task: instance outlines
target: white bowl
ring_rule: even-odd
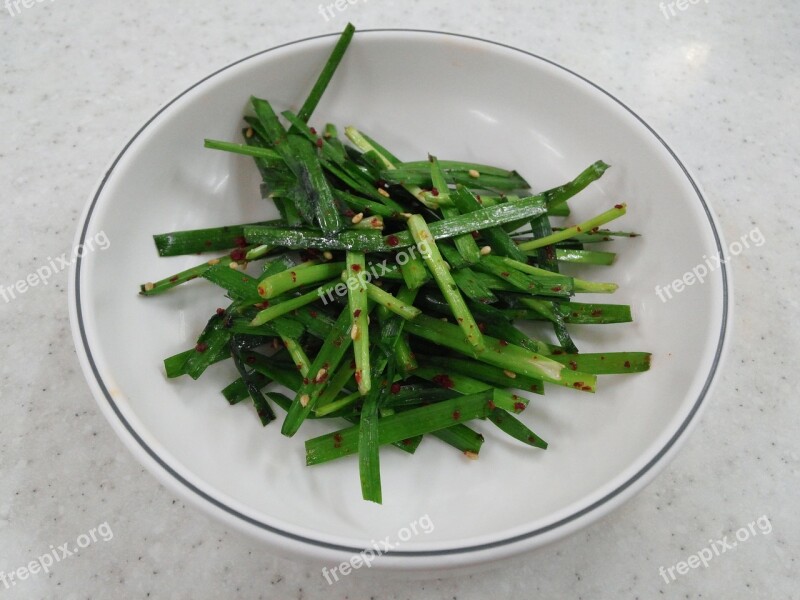
[[[124,443],[165,485],[211,515],[266,542],[274,552],[337,564],[379,540],[410,538],[373,562],[373,568],[432,570],[487,562],[515,554],[564,536],[601,517],[643,488],[674,454],[698,416],[717,373],[731,323],[731,278],[724,265],[664,303],[654,292],[724,249],[718,227],[697,185],[671,149],[641,118],[597,85],[545,59],[498,43],[444,33],[392,30],[359,32],[314,118],[314,123],[356,124],[409,161],[432,152],[443,158],[473,160],[518,168],[538,191],[565,182],[598,158],[613,165],[603,178],[571,202],[576,219],[598,213],[617,202],[627,201],[630,213],[614,227],[642,232],[644,237],[612,243],[619,256],[614,267],[596,267],[586,276],[620,283],[618,294],[594,299],[633,304],[634,324],[573,328],[581,350],[642,350],[654,352],[652,371],[638,375],[601,377],[596,395],[551,388],[545,397],[534,397],[523,419],[552,444],[546,452],[524,448],[479,423],[487,439],[479,461],[472,462],[433,439],[426,439],[414,457],[387,449],[381,453],[385,505],[362,502],[355,458],[311,468],[304,466],[303,440],[330,429],[330,423],[309,422],[294,439],[283,438],[275,424],[262,429],[250,406],[229,407],[218,391],[236,376],[230,364],[215,365],[200,381],[167,381],[161,359],[190,346],[222,296],[214,287],[196,281],[155,299],[137,296],[137,285],[199,263],[199,257],[158,258],[151,237],[154,233],[271,218],[273,210],[259,199],[257,173],[250,159],[203,149],[203,137],[237,141],[249,95],[268,97],[279,109],[298,108],[336,39],[329,35],[308,39],[255,54],[210,75],[161,108],[123,148],[89,200],[75,242],[81,244],[103,232],[112,245],[87,254],[75,264],[70,291],[72,327],[83,370],[99,405]]]

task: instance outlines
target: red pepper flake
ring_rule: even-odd
[[[509,274],[511,273],[503,271],[505,272],[501,272],[501,276],[508,278],[511,275]]]
[[[251,355],[247,357],[245,362],[248,364],[254,364],[256,361],[256,357]]]
[[[572,312],[571,316],[574,318],[575,318],[579,317],[579,313],[577,312]]]
[[[350,368],[353,369],[357,368],[356,367],[356,363],[355,360],[352,360],[350,364]]]
[[[352,270],[356,272],[358,272],[361,270],[361,266],[358,264],[353,264],[351,267]]]
[[[388,245],[392,247],[396,247],[399,243],[399,238],[395,235],[389,235],[386,239]]]
[[[488,403],[488,407],[490,410],[494,410],[496,407],[495,402],[494,404],[493,400],[490,400]]]
[[[309,315],[313,318],[317,318],[318,314],[316,311],[311,310],[310,312],[309,310]]]
[[[357,383],[358,384],[360,384],[362,380],[362,372],[359,370],[355,372],[354,376]]]
[[[174,282],[178,281],[179,277],[178,276],[174,276],[169,279],[170,282]]]
[[[617,204],[613,207],[616,209],[622,209],[623,207],[623,205],[621,204]]]
[[[221,308],[217,308],[216,310],[216,314],[220,316],[224,315],[225,313],[225,309]]]
[[[207,351],[208,347],[207,343],[201,342],[195,346],[195,350],[199,353],[203,353]]]
[[[532,384],[530,387],[530,390],[533,392],[538,392],[538,387],[536,384]]]
[[[461,415],[460,411],[457,410],[453,412],[452,415],[453,420],[457,421],[460,419]]]
[[[316,143],[317,148],[322,148],[323,146],[323,142],[322,138],[317,138]]]
[[[485,323],[481,322],[477,323],[479,331],[482,333],[485,333],[487,327]]]
[[[380,179],[375,182],[376,187],[381,188],[383,188],[388,187],[387,182],[384,180]]]
[[[310,382],[309,378],[308,377],[304,377],[303,379],[303,383],[304,385],[308,385]]]
[[[584,382],[580,381],[576,381],[575,383],[574,381],[573,387],[574,387],[579,389],[584,387]]]
[[[351,209],[346,209],[343,214],[348,217],[352,217],[355,216],[356,213]]]
[[[405,446],[409,446],[413,443],[412,439],[409,438],[407,439],[402,440],[402,444]]]
[[[569,362],[569,366],[572,370],[576,371],[578,370],[578,366],[576,362],[575,361],[571,361]]]
[[[400,392],[401,388],[401,384],[396,382],[392,384],[391,388],[391,392],[392,394],[396,394]]]
[[[555,355],[560,355],[565,353],[562,350],[556,349],[551,352]]]
[[[354,318],[358,318],[361,314],[362,313],[361,309],[358,309],[353,312],[353,316]]]
[[[438,189],[435,187],[434,186],[431,190],[431,193],[434,197],[438,197],[440,193]]]
[[[334,447],[337,448],[341,447],[342,442],[342,438],[341,434],[337,433],[333,434]]]
[[[526,404],[522,402],[515,402],[514,406],[514,410],[518,412],[522,411],[526,408]]]
[[[480,233],[477,231],[472,231],[471,234],[474,239],[478,239],[480,237]]]
[[[445,388],[450,389],[454,387],[454,383],[450,377],[446,374],[437,374],[432,378],[433,382]]]
[[[631,368],[631,364],[629,360],[628,362],[627,359],[624,363],[624,367],[627,368]]]
[[[551,288],[551,291],[556,292],[561,292],[562,290],[562,286],[555,286]]]
[[[234,261],[240,261],[246,259],[246,254],[245,250],[241,248],[237,248],[230,253],[230,258]]]
[[[528,442],[534,444],[538,443],[538,441],[536,437],[532,436],[528,436]]]
[[[590,314],[591,314],[592,317],[598,317],[602,315],[602,309],[593,309]]]
[[[247,242],[244,236],[237,236],[234,240],[234,244],[238,247],[243,247],[247,246]]]
[[[505,340],[499,340],[499,345],[503,347],[508,346],[509,344],[509,342]]]
[[[583,391],[588,391],[586,392],[592,391],[592,387],[590,386],[584,386],[580,389]]]
[[[262,286],[258,286],[257,291],[259,295],[264,296],[266,293],[265,288]]]
[[[312,127],[309,128],[311,134],[316,136],[317,132],[316,128]]]
[[[555,247],[551,245],[550,246],[546,246],[544,249],[545,256],[547,260],[553,260],[556,258],[556,254]]]
[[[255,307],[262,310],[268,308],[270,305],[269,301],[264,301],[255,305]]]

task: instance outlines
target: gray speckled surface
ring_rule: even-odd
[[[67,272],[7,303],[0,297],[3,338],[0,384],[0,572],[7,572],[107,521],[114,536],[8,589],[0,580],[0,596],[12,598],[404,598],[659,598],[800,598],[797,579],[800,531],[797,508],[800,491],[800,413],[789,374],[798,357],[798,218],[800,63],[800,5],[794,2],[708,0],[666,19],[657,2],[594,1],[578,3],[452,0],[436,2],[360,1],[326,24],[314,2],[107,1],[46,0],[12,15],[1,12],[0,180],[3,186],[0,285],[8,287],[51,257],[70,250],[76,218],[110,158],[159,105],[211,71],[252,52],[301,37],[337,30],[350,18],[361,27],[404,27],[449,30],[493,39],[544,55],[594,80],[630,105],[673,145],[701,183],[730,243],[758,226],[767,242],[732,261],[736,293],[735,341],[720,383],[697,429],[675,461],[636,498],[600,522],[574,536],[486,573],[414,583],[362,571],[329,589],[317,569],[265,555],[259,544],[210,520],[171,495],[128,454],[100,414],[81,375],[70,339],[66,302]],[[667,585],[658,567],[672,565],[765,514],[773,528]]]

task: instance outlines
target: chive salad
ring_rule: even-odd
[[[244,117],[242,144],[206,139],[206,148],[252,157],[262,177],[261,196],[275,206],[281,218],[252,223],[154,235],[160,257],[224,251],[222,255],[162,280],[140,286],[142,296],[157,296],[198,277],[220,288],[228,303],[209,318],[194,347],[164,360],[167,377],[199,377],[213,364],[230,359],[239,376],[221,391],[229,403],[251,402],[264,426],[281,417],[281,434],[294,437],[306,419],[331,419],[332,432],[305,441],[307,465],[315,465],[357,454],[363,499],[381,503],[380,447],[390,445],[412,455],[425,437],[434,437],[474,460],[483,445],[482,427],[496,427],[521,444],[544,450],[548,444],[519,417],[529,400],[514,390],[544,394],[546,384],[568,387],[579,393],[595,392],[598,375],[642,372],[650,368],[649,352],[580,353],[568,326],[624,323],[632,321],[629,305],[573,301],[579,293],[613,293],[618,285],[581,279],[560,273],[562,263],[603,267],[612,264],[615,253],[596,249],[596,243],[637,234],[600,229],[627,212],[622,203],[572,227],[556,226],[552,219],[570,215],[568,201],[601,177],[609,166],[599,160],[562,186],[535,194],[519,172],[498,167],[435,158],[405,162],[363,131],[346,126],[343,139],[333,123],[316,130],[308,123],[353,38],[354,26],[347,25],[300,111],[278,113],[268,100],[251,97],[252,115]],[[534,338],[518,326],[527,321],[552,329],[552,340]]]

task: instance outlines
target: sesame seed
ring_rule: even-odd
[[[213,259],[209,260],[207,264],[211,266],[213,266],[219,264],[220,260],[215,258],[216,259]]]
[[[509,370],[504,370],[504,374],[508,377],[514,379],[517,377],[517,374]]]
[[[352,222],[353,224],[357,224],[361,222],[363,220],[364,216],[363,212],[359,212],[361,213],[358,213],[352,217]]]
[[[468,173],[470,177],[475,178],[479,178],[480,176],[480,172],[474,169],[470,169]]]
[[[401,214],[400,212],[400,216],[407,219],[411,218],[413,215],[410,213],[406,212],[402,212]]]
[[[479,456],[478,453],[471,451],[465,451],[464,454],[468,459],[473,460],[478,460]]]
[[[378,193],[383,196],[388,198],[390,195],[385,189],[381,188],[377,188]]]
[[[333,255],[332,252],[328,251],[325,251],[323,254],[324,259],[329,261],[333,259]]]
[[[254,132],[252,128],[248,128],[245,133],[246,138],[252,138],[254,134]]]
[[[357,324],[352,325],[351,334],[351,339],[355,341],[359,338],[359,328]]]
[[[301,406],[305,408],[309,403],[310,401],[310,396],[307,394],[305,394],[300,397],[300,402]]]
[[[233,261],[231,261],[229,265],[230,268],[235,270],[239,268],[239,264],[237,262]]]
[[[483,256],[489,255],[492,251],[492,250],[491,246],[485,246],[480,249],[480,254]]]
[[[316,378],[318,382],[324,379],[328,372],[326,368],[321,368],[318,372]]]
[[[154,285],[152,282],[149,282],[144,284],[144,289],[145,291],[149,291],[153,290],[155,286]]]

